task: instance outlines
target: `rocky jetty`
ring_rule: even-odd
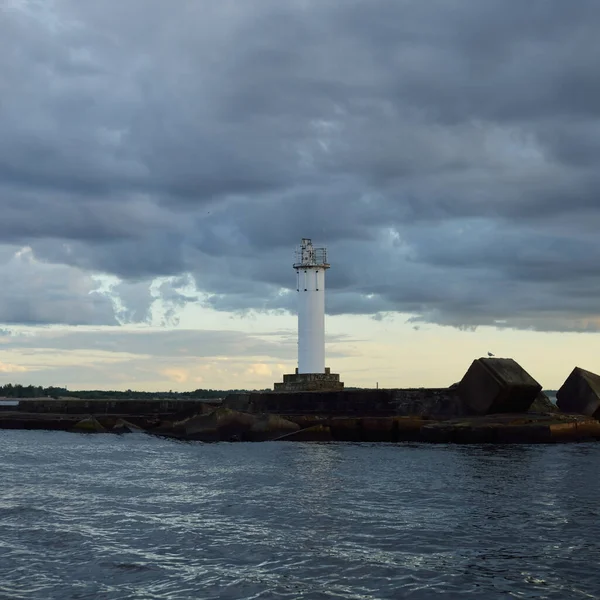
[[[253,415],[225,409],[220,409],[207,419],[204,415],[201,420],[191,419],[188,424],[176,424],[172,429],[149,432],[179,439],[209,442],[224,441],[367,442],[388,442],[475,443],[550,443],[584,441],[600,439],[600,421],[581,415],[555,413],[503,413],[481,416],[468,416],[440,421],[405,416],[372,418],[300,416],[283,419],[269,415]],[[289,431],[282,434],[283,428]]]
[[[292,432],[299,430],[300,426],[276,415],[264,414],[259,415],[241,412],[224,407],[220,407],[211,413],[193,416],[184,420],[166,423],[150,431],[155,434],[180,439],[209,442],[224,441],[266,441],[275,439]]]
[[[207,442],[239,441],[250,442],[282,441],[325,442],[336,441],[393,443],[407,441],[438,443],[548,443],[600,440],[600,376],[579,368],[574,370],[558,392],[558,407],[542,392],[540,384],[513,359],[483,358],[473,362],[460,382],[447,388],[380,389],[297,392],[270,391],[236,394],[227,397],[220,406],[196,401],[179,403],[134,401],[129,403],[104,401],[95,402],[55,403],[49,399],[19,403],[19,408],[0,411],[0,428],[55,429],[83,433],[122,433],[142,432],[174,439]]]

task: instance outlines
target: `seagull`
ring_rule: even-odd
[[[495,355],[488,351],[488,357],[494,357]]]

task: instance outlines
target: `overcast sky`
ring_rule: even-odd
[[[472,360],[488,351],[517,358],[545,387],[557,387],[576,364],[600,372],[600,76],[600,2],[594,0],[225,0],[0,0],[0,324],[0,382],[127,388],[266,387],[296,366],[293,248],[303,236],[327,246],[332,267],[327,276],[327,362],[349,385],[420,386],[449,384],[460,378]]]

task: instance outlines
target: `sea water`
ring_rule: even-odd
[[[75,434],[58,432],[0,431],[0,599],[132,599],[149,600],[273,598],[288,599],[479,598],[600,598],[600,444],[476,446],[405,444],[183,443],[143,435]]]

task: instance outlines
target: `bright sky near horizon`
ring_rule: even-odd
[[[232,314],[190,303],[181,312],[177,327],[151,325],[18,327],[0,339],[0,381],[26,384],[66,386],[70,389],[135,389],[139,391],[248,388],[259,389],[269,387],[296,367],[296,317],[292,314]],[[598,343],[598,334],[570,333],[557,334],[486,327],[468,330],[430,324],[413,326],[408,315],[398,313],[377,319],[367,315],[327,316],[327,363],[349,387],[428,387],[447,386],[461,379],[473,359],[493,351],[494,355],[514,358],[547,389],[558,389],[576,364],[593,371]]]
[[[526,2],[448,0],[219,0],[103,0],[0,1],[0,382],[105,389],[174,390],[270,387],[297,364],[293,250],[303,236],[327,247],[332,267],[327,274],[327,364],[349,386],[412,387],[446,386],[460,379],[473,359],[492,353],[517,359],[546,389],[558,388],[575,365],[600,372],[600,88],[597,84],[600,6],[596,0]]]

